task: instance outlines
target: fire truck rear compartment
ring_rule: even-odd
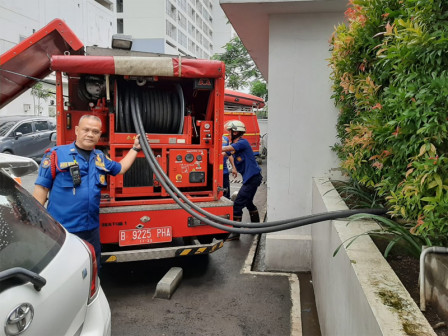
[[[113,76],[68,73],[68,101],[60,118],[62,131],[57,133],[61,144],[69,143],[75,140],[75,127],[83,114],[94,114],[102,120],[102,134],[97,147],[107,153],[113,160],[120,161],[132,147],[136,133],[130,110],[138,108],[141,112],[142,123],[155,156],[173,183],[194,202],[202,202],[206,209],[226,218],[232,218],[232,202],[221,204],[222,209],[218,212],[211,210],[210,205],[220,202],[222,181],[222,171],[219,167],[218,146],[220,139],[215,126],[218,114],[222,112],[216,104],[215,78],[134,77],[114,75]],[[102,193],[100,218],[101,240],[105,250],[128,250],[166,247],[179,245],[210,244],[216,239],[224,239],[228,233],[193,220],[191,216],[180,208],[176,212],[159,209],[142,213],[133,208],[140,206],[161,207],[175,204],[155,176],[143,154],[139,153],[133,165],[124,175],[110,176]],[[172,241],[132,246],[118,247],[118,235],[121,230],[168,226],[172,228]],[[139,219],[146,215],[158,219],[143,224]],[[110,216],[105,214],[105,209],[118,209],[112,221]],[[113,226],[114,222],[126,222],[126,227]]]
[[[119,161],[133,148],[136,135],[134,122],[130,116],[138,110],[147,139],[159,165],[188,199],[219,216],[232,218],[232,202],[222,200],[222,171],[221,136],[223,125],[224,79],[225,67],[223,62],[110,49],[95,48],[95,55],[89,51],[62,20],[55,20],[4,54],[0,63],[4,73],[0,75],[0,82],[6,94],[0,94],[0,107],[4,106],[28,88],[33,78],[43,78],[54,70],[56,77],[56,92],[57,146],[73,143],[76,138],[75,131],[81,117],[87,114],[96,116],[102,120],[101,136],[95,149],[103,150],[112,160]],[[226,232],[204,224],[176,204],[158,180],[146,161],[144,153],[140,152],[133,166],[125,175],[109,176],[105,180],[103,175],[96,181],[103,186],[100,204],[100,227],[101,241],[105,247],[108,262],[138,260],[202,253],[211,253],[222,245],[222,239],[218,245],[215,239],[221,237]],[[130,238],[129,233],[148,233],[137,243]],[[145,244],[151,241],[151,229],[161,233],[155,244]],[[100,170],[105,166],[98,156],[94,162]],[[180,241],[184,244],[195,243],[184,248],[175,246]]]

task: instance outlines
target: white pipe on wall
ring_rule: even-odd
[[[429,248],[424,248],[420,256],[420,308],[421,312],[426,310],[425,291],[425,258],[428,253],[448,253],[448,248],[444,247],[427,247]]]

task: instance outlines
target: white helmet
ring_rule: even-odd
[[[232,121],[228,121],[225,126],[226,130],[230,130],[240,132],[246,132],[246,128],[244,123],[238,120],[230,120]]]

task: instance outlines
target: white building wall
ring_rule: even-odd
[[[330,148],[336,141],[336,131],[335,127],[338,113],[331,98],[330,70],[326,59],[330,56],[328,40],[334,29],[335,24],[343,19],[342,13],[311,13],[307,14],[270,15],[269,58],[269,129],[270,134],[267,165],[268,175],[268,196],[267,203],[269,220],[277,220],[309,215],[311,211],[312,177],[328,175],[333,167],[338,167],[337,158]],[[310,271],[311,255],[311,233],[310,226],[299,228],[268,234],[266,241],[266,264],[269,269],[295,271]]]
[[[213,54],[221,54],[225,52],[224,46],[236,35],[228,19],[219,4],[219,0],[213,0],[213,19],[214,17],[213,26]]]
[[[165,37],[166,33],[166,0],[153,0],[147,1],[143,0],[123,0],[123,9],[124,33],[131,35],[134,39],[147,38],[156,38]]]
[[[136,50],[140,51],[159,52],[169,54],[183,54],[200,58],[210,58],[215,52],[215,45],[223,46],[232,38],[231,28],[219,4],[219,0],[125,0],[123,4],[123,13],[118,13],[118,17],[123,19],[123,33],[132,36],[134,40],[138,40]],[[170,30],[167,26],[167,20],[175,29],[175,36],[170,36]],[[164,39],[163,50],[159,50],[160,42],[150,42],[151,39],[157,40]],[[186,27],[181,27],[181,16],[187,21]],[[189,24],[194,26],[194,32],[189,29]],[[184,37],[182,44],[180,36],[182,33]],[[191,8],[195,14],[191,16]],[[195,48],[190,47],[192,42]],[[212,21],[208,18],[210,14]]]
[[[64,0],[0,0],[0,54],[2,54],[30,35],[43,27],[51,21],[57,18],[64,20],[70,28],[85,45],[96,45],[102,47],[110,47],[112,35],[116,32],[116,18],[113,4],[108,8],[104,7],[94,0],[80,0],[76,1]],[[0,110],[0,115],[10,115],[25,114],[34,115],[34,102],[29,90]],[[51,97],[48,101],[43,103],[42,115],[48,115]],[[31,109],[27,111],[23,110],[26,105],[31,105]],[[48,86],[48,88],[54,91],[54,86]]]

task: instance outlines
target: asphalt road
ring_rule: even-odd
[[[240,240],[225,243],[223,248],[208,256],[198,256],[148,261],[104,265],[101,276],[101,284],[110,304],[112,315],[112,335],[222,335],[236,336],[241,335],[274,335],[278,336],[291,334],[291,304],[289,278],[284,276],[266,276],[258,274],[244,274],[242,270],[248,258],[248,254],[257,236],[242,235]],[[170,268],[175,266],[183,268],[183,278],[179,286],[169,300],[153,297],[157,284]],[[266,203],[266,184],[262,183],[255,198],[255,203],[264,214]],[[32,193],[37,173],[22,177],[22,185]],[[238,190],[241,185],[240,176],[231,182],[231,192]],[[243,221],[248,220],[246,209]],[[262,168],[266,166],[264,161]]]
[[[246,335],[290,335],[291,323],[290,318],[291,304],[288,278],[283,276],[271,277],[260,275],[245,274],[241,272],[255,236],[242,235],[240,240],[225,243],[223,248],[208,256],[199,256],[151,261],[105,265],[102,272],[101,283],[111,306],[112,314],[112,335],[227,335],[231,336]],[[169,300],[154,298],[157,283],[171,267],[181,267],[183,271],[183,278],[179,286]],[[266,203],[266,185],[262,184],[254,201],[262,210]],[[238,177],[231,185],[232,192],[240,187]]]

